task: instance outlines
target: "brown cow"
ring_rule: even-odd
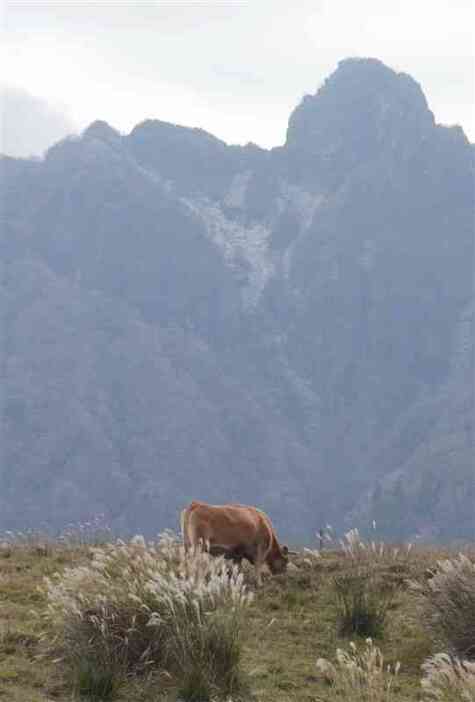
[[[255,566],[258,585],[262,583],[261,569],[265,563],[273,574],[284,572],[287,568],[289,552],[287,546],[280,546],[269,518],[265,513],[253,507],[241,505],[211,505],[201,502],[193,501],[181,514],[181,525],[185,552],[200,546],[214,555],[222,555],[240,563],[244,557]]]

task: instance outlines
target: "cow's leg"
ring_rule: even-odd
[[[262,584],[262,572],[261,574],[263,564],[259,561],[256,561],[255,567],[257,583],[257,587],[261,588]]]
[[[257,586],[260,587],[262,586],[262,569],[264,565],[265,561],[266,549],[262,545],[258,545],[256,549],[256,553],[254,561],[255,568],[256,572]]]
[[[193,549],[193,543],[190,537],[186,532],[183,539],[183,542],[185,554],[189,554]]]
[[[197,544],[198,550],[203,551],[201,552],[211,553],[211,544],[209,539],[204,537],[205,536],[200,536],[197,540]]]

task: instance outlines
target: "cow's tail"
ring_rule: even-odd
[[[186,510],[185,509],[181,511],[180,516],[180,522],[181,532],[183,540],[184,542],[184,538],[185,520],[185,514]]]
[[[201,537],[196,533],[196,525],[193,518],[193,508],[200,505],[196,502],[192,502],[187,508],[183,509],[180,515],[180,522],[183,542],[185,553],[189,553],[190,551],[197,552],[195,550],[210,551],[210,541]]]
[[[180,523],[182,536],[185,552],[189,551],[189,536],[187,532],[187,524],[188,520],[187,519],[188,511],[186,508],[181,511],[180,518]]]
[[[264,559],[267,563],[267,559],[273,554],[275,547],[276,542],[274,530],[269,518],[267,514],[261,510],[256,510],[260,513],[265,532],[267,537],[265,545],[264,555]]]

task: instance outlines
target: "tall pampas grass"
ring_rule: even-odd
[[[434,642],[453,656],[463,659],[475,659],[475,563],[462,553],[455,558],[438,561],[435,569],[429,572],[429,577],[421,582],[411,581],[412,589],[420,601],[420,612],[425,625],[431,633]]]
[[[209,690],[209,695],[234,693],[243,685],[240,666],[242,611],[252,601],[239,568],[220,558],[214,558],[200,551],[186,555],[182,547],[170,533],[164,533],[157,542],[148,542],[137,536],[128,543],[121,541],[91,549],[92,560],[89,564],[69,569],[45,581],[47,604],[45,619],[55,632],[55,638],[49,641],[49,647],[66,665],[76,689],[89,695],[112,696],[125,677],[154,669],[167,672],[169,679],[176,680],[183,697],[192,699],[193,686]]]
[[[360,535],[356,528],[346,533],[340,544],[346,560],[350,562],[352,567],[333,577],[333,585],[340,633],[348,635],[356,634],[362,636],[381,637],[384,630],[387,614],[404,582],[400,575],[401,570],[406,566],[411,553],[411,545],[401,548],[389,546],[382,542],[366,542]]]
[[[421,683],[425,700],[439,702],[475,702],[475,663],[458,659],[445,653],[438,653],[429,659],[422,665],[423,675]]]
[[[339,700],[343,702],[393,702],[396,698],[394,689],[400,667],[399,663],[392,667],[385,664],[383,655],[378,647],[374,645],[372,639],[367,638],[363,648],[358,649],[355,643],[351,642],[349,646],[349,650],[337,649],[335,663],[323,658],[317,659],[316,666],[319,673],[326,680],[330,687],[330,700]]]

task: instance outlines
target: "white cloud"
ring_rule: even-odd
[[[473,4],[467,0],[421,0],[416,3],[409,0],[300,0],[298,4],[282,0],[255,0],[247,2],[77,2],[9,3],[4,24],[4,43],[7,54],[2,63],[9,81],[49,100],[67,103],[75,120],[82,125],[101,117],[125,132],[147,116],[205,128],[228,141],[241,143],[252,140],[267,146],[283,142],[288,115],[304,93],[312,93],[342,58],[353,55],[377,57],[399,70],[405,70],[421,83],[438,121],[458,121],[475,140],[473,33]]]
[[[50,145],[75,131],[73,123],[66,114],[43,100],[31,95],[25,91],[8,86],[0,86],[0,97],[2,108],[2,114],[0,138],[0,153],[12,156],[21,157],[37,156],[42,154]]]

